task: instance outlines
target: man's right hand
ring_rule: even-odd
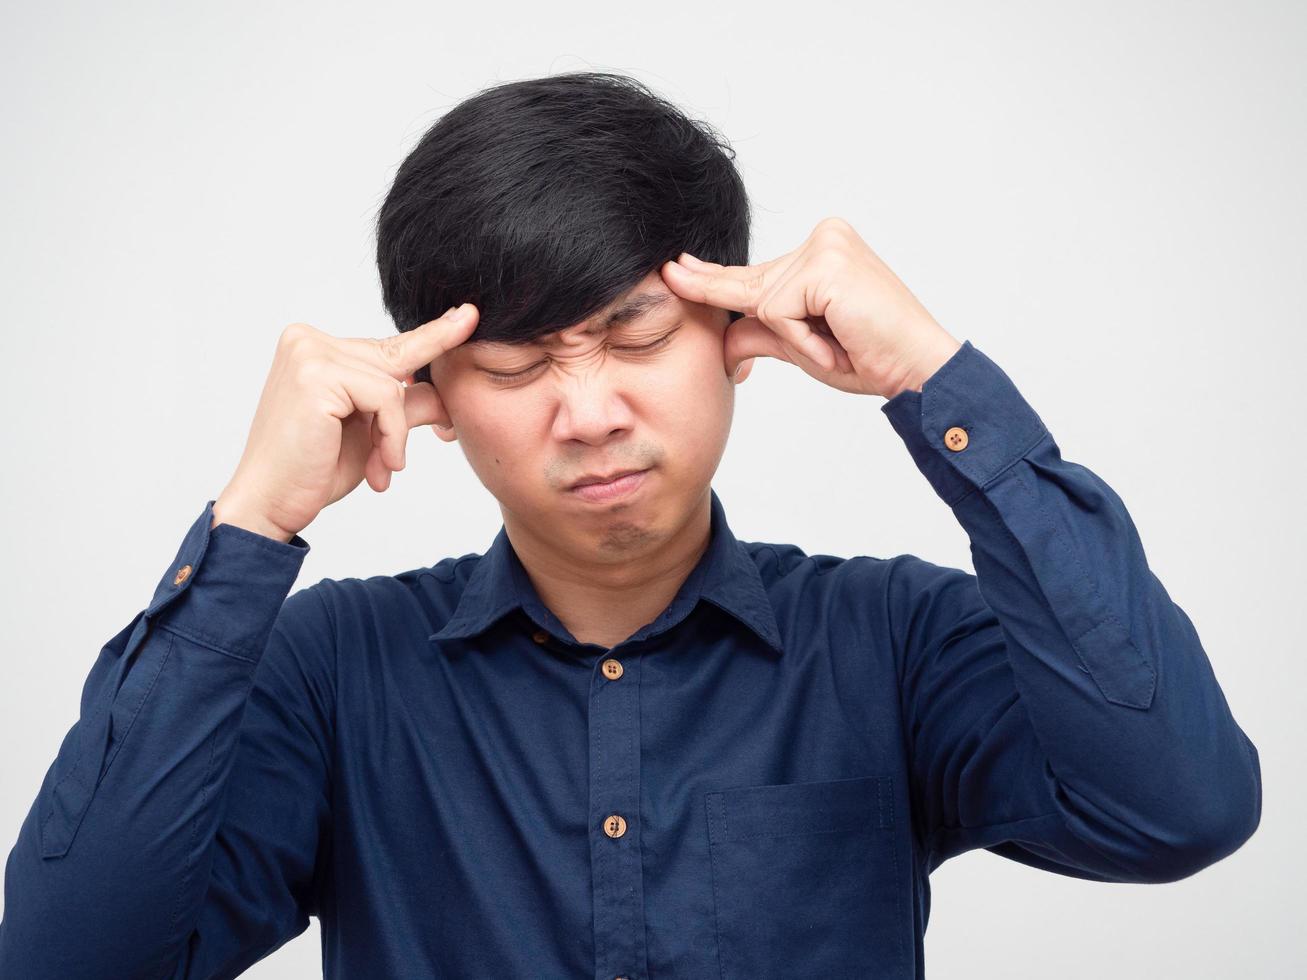
[[[440,420],[438,395],[430,382],[414,383],[414,373],[470,337],[480,316],[475,306],[466,304],[410,331],[380,339],[334,337],[300,322],[283,329],[237,470],[215,502],[213,524],[228,523],[287,542],[314,520],[321,510],[352,492],[365,476],[376,493],[388,490],[392,472],[404,469],[408,430]]]

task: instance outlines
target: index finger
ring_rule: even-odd
[[[457,307],[452,307],[439,317],[404,332],[383,338],[331,338],[337,343],[345,346],[349,352],[400,380],[406,379],[418,370],[468,339],[478,322],[479,312],[473,304],[465,303]]]
[[[781,277],[797,253],[797,250],[764,262],[741,266],[727,266],[703,261],[683,253],[676,260],[664,264],[662,268],[664,280],[681,298],[751,315],[756,314],[756,306],[771,285]]]

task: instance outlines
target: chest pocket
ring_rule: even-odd
[[[723,980],[759,980],[827,977],[894,978],[907,977],[906,899],[899,868],[902,860],[892,822],[893,806],[890,776],[732,788],[705,794],[720,969]]]

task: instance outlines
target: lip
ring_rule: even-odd
[[[613,477],[600,480],[591,479],[590,477],[583,478],[585,484],[588,485],[595,483],[610,483],[623,476],[629,475],[641,471],[639,468],[634,470],[616,471]],[[580,483],[572,485],[572,490]]]
[[[570,488],[569,492],[582,499],[591,502],[608,502],[622,498],[634,492],[645,482],[649,468],[624,475],[606,483],[596,483]]]

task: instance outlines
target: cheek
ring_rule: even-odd
[[[665,381],[672,390],[667,393],[673,404],[692,418],[707,421],[714,415],[730,409],[734,386],[726,374],[719,340],[710,336],[697,339],[693,349],[685,352],[665,375]]]
[[[660,372],[663,380],[661,388],[648,403],[662,437],[679,442],[683,451],[691,455],[715,456],[729,433],[734,406],[734,386],[726,376],[719,348],[704,342],[668,368],[668,372]]]
[[[530,447],[539,447],[541,440],[526,412],[511,399],[494,397],[490,397],[478,397],[465,394],[450,411],[458,429],[459,441],[468,460],[476,470],[484,475],[505,471],[529,462]]]

